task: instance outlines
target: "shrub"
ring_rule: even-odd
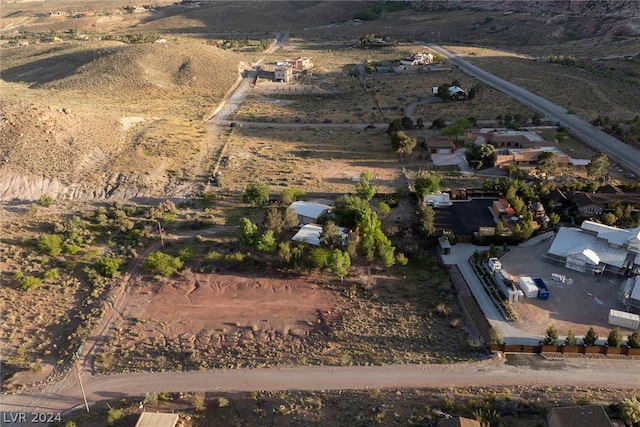
[[[254,181],[246,185],[245,191],[243,196],[243,200],[247,203],[255,205],[263,205],[268,202],[269,198],[269,187],[265,184],[258,181]]]
[[[289,188],[282,191],[281,196],[281,200],[283,204],[288,205],[296,201],[302,200],[307,194],[303,190],[296,188]]]
[[[607,342],[608,346],[613,347],[620,347],[622,343],[623,340],[621,332],[619,327],[615,327],[615,328],[611,330],[608,336]]]
[[[25,277],[21,277],[20,281],[19,286],[21,290],[26,291],[36,288],[42,284],[42,279],[39,278],[34,276],[23,276]]]
[[[583,340],[583,344],[586,346],[594,346],[599,338],[595,331],[593,327],[590,327],[587,333],[584,337]]]
[[[636,425],[640,422],[640,400],[634,396],[634,397],[623,399],[618,405],[620,412],[620,417],[626,424],[631,426]]]
[[[43,195],[39,198],[39,202],[42,206],[49,207],[52,205],[54,200],[50,195],[46,194],[44,195]]]
[[[64,249],[67,254],[73,255],[77,254],[80,251],[81,247],[75,244],[68,244],[66,245],[65,245]]]
[[[269,253],[274,251],[277,247],[278,242],[276,240],[274,236],[274,232],[272,230],[266,230],[259,238],[257,242],[257,249],[262,252]]]
[[[115,424],[124,418],[125,414],[123,410],[116,408],[110,408],[107,415],[107,421],[108,425],[113,425]]]
[[[44,275],[45,282],[46,281],[50,281],[58,278],[59,276],[59,272],[57,268],[54,268],[47,270]]]
[[[628,336],[628,346],[632,348],[640,348],[640,330],[638,330]]]
[[[124,263],[124,260],[120,258],[110,256],[106,256],[98,259],[94,264],[94,270],[98,272],[101,276],[106,277],[115,277],[120,269]]]
[[[156,251],[149,256],[143,263],[143,268],[147,271],[156,273],[161,276],[167,277],[174,274],[183,266],[183,262],[180,258],[169,255],[160,251]]]
[[[206,409],[205,400],[205,394],[203,393],[196,393],[192,398],[192,403],[196,411],[201,412],[202,412]]]
[[[309,255],[309,259],[314,267],[322,269],[328,265],[329,257],[330,253],[329,249],[320,247],[312,249]]]
[[[195,251],[192,247],[188,246],[186,246],[180,250],[178,254],[178,257],[184,262],[190,261],[194,259],[195,257]]]
[[[557,344],[558,334],[556,328],[552,325],[547,329],[546,334],[542,344],[547,345],[555,345]]]
[[[573,346],[577,345],[577,339],[574,334],[572,330],[569,330],[567,334],[567,336],[565,340],[565,345],[569,346]]]
[[[63,240],[61,235],[55,234],[46,234],[41,237],[38,242],[38,248],[44,253],[51,256],[55,256],[59,255],[62,251],[62,244]]]
[[[224,408],[229,406],[229,400],[223,397],[219,397],[218,400],[218,407],[220,408]]]

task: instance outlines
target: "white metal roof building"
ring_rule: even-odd
[[[625,249],[612,247],[600,240],[595,236],[579,229],[569,228],[561,228],[558,232],[548,252],[551,255],[565,259],[565,267],[582,272],[601,270],[604,266],[614,267],[618,270],[623,268],[629,252]]]
[[[292,240],[301,242],[316,246],[320,246],[320,236],[322,232],[322,226],[317,224],[305,224],[292,238]],[[342,234],[343,243],[347,239],[346,229],[342,227],[338,227],[338,229]]]
[[[143,412],[140,416],[135,426],[136,427],[175,427],[179,420],[179,414],[159,413]]]
[[[304,224],[308,224],[317,222],[318,218],[325,214],[329,212],[332,208],[331,206],[317,203],[313,203],[304,201],[297,201],[292,203],[289,207],[291,209],[298,215],[299,223]]]

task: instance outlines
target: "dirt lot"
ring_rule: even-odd
[[[606,338],[613,327],[608,324],[608,313],[610,308],[621,309],[617,301],[617,292],[622,280],[615,276],[596,277],[567,269],[562,265],[543,258],[551,244],[551,239],[532,247],[514,247],[502,259],[504,269],[518,280],[520,276],[541,277],[550,288],[550,298],[545,301],[537,299],[525,299],[514,306],[521,320],[517,323],[517,327],[530,332],[543,334],[549,326],[554,325],[562,337],[570,328],[579,339],[583,336],[592,325],[600,338]],[[575,281],[572,285],[563,284],[551,280],[551,273],[559,273]],[[623,336],[634,331],[623,329]]]

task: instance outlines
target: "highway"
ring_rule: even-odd
[[[439,46],[425,43],[425,47],[441,54],[448,58],[451,63],[457,66],[463,71],[480,81],[502,92],[528,106],[543,115],[567,128],[570,134],[595,149],[605,154],[612,160],[631,171],[637,176],[640,176],[640,150],[628,145],[573,114],[569,114],[566,109],[523,88],[500,78],[474,65],[451,52]]]

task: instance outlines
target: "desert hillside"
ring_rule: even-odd
[[[2,80],[3,99],[0,126],[0,157],[4,174],[21,175],[25,180],[20,196],[28,196],[30,187],[39,192],[45,187],[54,195],[98,197],[111,193],[119,187],[124,191],[127,186],[136,187],[134,194],[147,196],[158,195],[158,189],[166,186],[169,180],[168,171],[174,177],[193,174],[202,154],[202,147],[206,134],[202,119],[212,111],[239,75],[243,57],[205,44],[172,40],[165,43],[129,45],[118,42],[72,42],[56,44],[40,44],[3,51]],[[82,183],[82,190],[65,188],[74,183]],[[23,176],[33,176],[33,182]]]

